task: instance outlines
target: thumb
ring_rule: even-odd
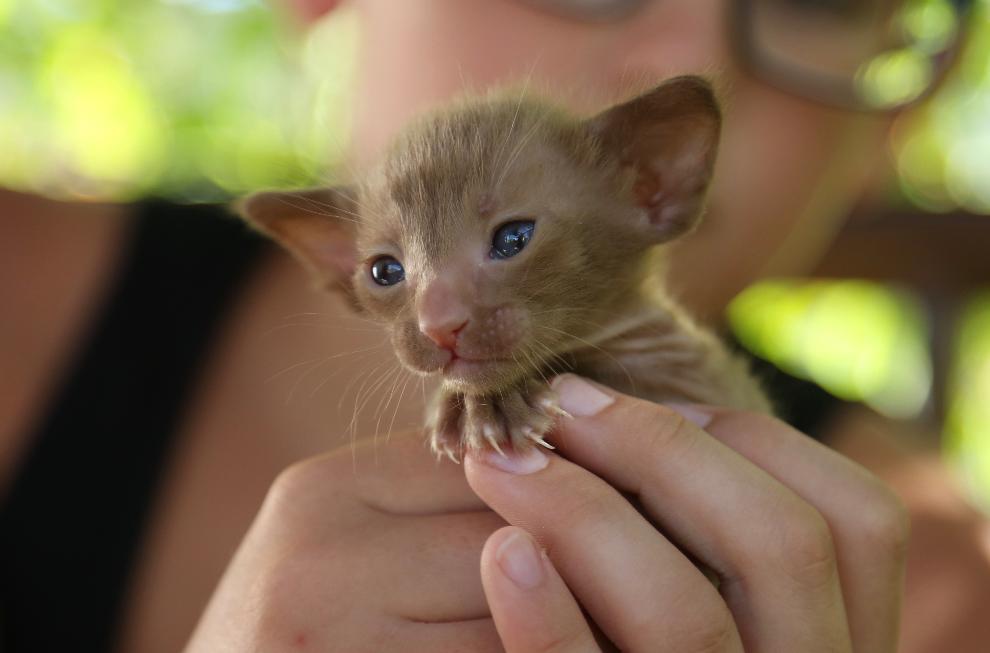
[[[588,653],[601,651],[576,601],[546,555],[526,531],[513,525],[497,531],[489,537],[482,551],[481,568],[483,586],[497,630],[507,653]]]

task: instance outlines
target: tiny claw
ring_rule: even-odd
[[[542,446],[546,448],[551,450],[555,450],[555,447],[547,442],[541,437],[533,437],[533,441]]]
[[[490,446],[503,456],[505,455],[503,451],[500,447],[497,440],[494,428],[489,424],[485,423],[482,428],[484,438],[488,442]]]
[[[550,414],[564,417],[569,419],[573,419],[573,416],[568,412],[559,406],[556,400],[551,398],[543,398],[539,402],[544,411]]]
[[[530,427],[525,427],[522,431],[523,435],[530,440],[548,449],[553,450],[556,448],[547,442],[546,442],[539,433]]]
[[[490,444],[492,448],[496,450],[498,453],[504,457],[505,455],[503,451],[499,445],[497,440],[492,434],[486,433],[485,436],[486,441]]]

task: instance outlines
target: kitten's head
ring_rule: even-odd
[[[376,169],[357,186],[290,192],[265,192],[247,198],[239,208],[248,220],[291,250],[327,287],[343,290],[359,310],[386,323],[400,359],[410,369],[424,373],[441,372],[447,385],[471,393],[494,392],[587,340],[619,305],[639,289],[646,251],[691,229],[698,220],[714,162],[720,124],[719,111],[709,85],[697,77],[681,77],[584,121],[534,99],[513,97],[469,101],[429,116],[402,134]]]

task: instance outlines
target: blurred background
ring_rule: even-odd
[[[0,186],[68,200],[131,200],[153,195],[186,202],[221,201],[258,187],[307,185],[323,177],[338,164],[347,145],[350,121],[347,109],[359,36],[355,19],[343,10],[309,28],[303,38],[263,0],[0,0]],[[905,418],[926,417],[943,424],[939,446],[979,503],[990,508],[990,0],[978,0],[973,27],[956,71],[923,108],[901,117],[888,143],[892,175],[876,180],[874,192],[858,209],[814,278],[768,280],[745,291],[730,308],[731,325],[741,343],[791,373],[814,381],[839,397],[864,402],[886,415]],[[858,80],[878,103],[900,100],[928,83],[923,63],[905,55],[884,58],[865,65]],[[922,40],[936,41],[954,27],[946,21],[945,1],[917,1],[905,24]]]

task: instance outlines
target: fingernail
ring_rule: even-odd
[[[511,534],[499,547],[496,552],[496,560],[503,573],[518,586],[524,589],[531,589],[539,585],[543,581],[544,571],[540,553],[537,549],[535,542],[527,535],[517,531]]]
[[[580,377],[568,373],[557,377],[553,382],[552,387],[557,392],[559,406],[572,415],[582,417],[593,416],[614,402],[614,398],[603,392]]]
[[[714,416],[710,413],[699,407],[694,405],[674,403],[668,403],[667,407],[676,412],[689,421],[695,424],[701,428],[707,427],[712,421]]]
[[[486,463],[508,473],[519,475],[527,475],[543,469],[548,465],[549,459],[547,455],[537,447],[533,446],[527,451],[521,454],[511,450],[507,451],[503,454],[493,451],[486,451],[484,458]]]

